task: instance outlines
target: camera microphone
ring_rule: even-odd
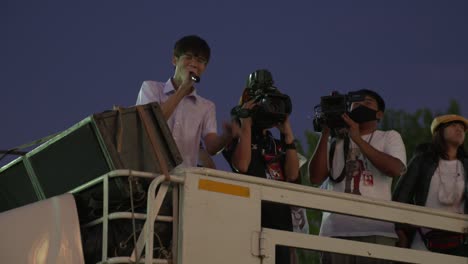
[[[196,73],[190,72],[190,76],[191,80],[195,82],[195,83],[199,83],[200,81],[200,77],[196,75],[194,74]]]

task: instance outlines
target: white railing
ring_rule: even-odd
[[[306,186],[269,180],[226,172],[201,168],[191,168],[186,174],[187,179],[194,178],[192,174],[197,175],[201,178],[222,179],[236,184],[245,183],[253,190],[259,191],[261,200],[338,213],[399,223],[403,223],[461,233],[468,233],[468,216],[436,210],[424,207],[388,201],[374,200],[351,194],[340,193]],[[263,228],[259,234],[259,239],[261,243],[259,256],[263,256],[263,264],[274,263],[274,249],[276,245],[281,245],[300,248],[339,253],[411,263],[454,263],[467,264],[466,258],[435,253],[352,241],[283,231]],[[186,181],[186,185],[191,184],[190,181]]]
[[[103,242],[102,263],[157,263],[178,263],[182,264],[201,263],[239,263],[239,256],[245,257],[242,263],[256,263],[271,264],[275,263],[275,246],[280,245],[292,247],[412,263],[440,263],[467,264],[467,258],[353,241],[263,228],[260,225],[260,201],[268,201],[308,208],[398,223],[403,223],[461,233],[468,233],[468,216],[450,213],[423,207],[387,201],[374,200],[356,195],[334,192],[306,186],[263,179],[255,177],[204,168],[189,168],[167,178],[157,174],[125,170],[119,170],[108,173],[71,192],[78,192],[102,182],[104,190],[103,216],[87,225],[103,224]],[[110,178],[123,176],[140,177],[153,179],[148,191],[147,214],[140,214],[124,212],[109,213],[108,202],[108,187]],[[107,241],[108,221],[116,218],[133,218],[146,220],[132,256],[107,258]],[[173,231],[172,260],[153,259],[153,234],[155,220],[166,221],[173,221]],[[173,189],[173,217],[157,215],[171,182],[177,187]],[[241,188],[249,195],[237,194],[228,188]],[[202,187],[201,183],[208,180],[214,187]],[[145,256],[140,260],[143,250],[145,246]]]

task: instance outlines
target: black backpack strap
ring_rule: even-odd
[[[336,139],[333,140],[330,147],[329,158],[329,175],[328,175],[331,182],[336,183],[340,183],[345,177],[345,175],[346,161],[349,150],[349,146],[350,140],[348,136],[347,135],[344,139],[343,147],[344,163],[345,163],[339,177],[336,179],[332,178],[331,172],[333,161],[334,154],[336,147]]]
[[[334,155],[336,146],[336,138],[332,138],[332,141],[330,147],[328,163],[330,169],[332,168],[333,160]]]

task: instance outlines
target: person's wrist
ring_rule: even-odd
[[[187,82],[186,84],[185,82],[181,84],[179,88],[176,92],[178,91],[185,95],[187,95],[191,93],[192,91],[192,84]]]
[[[188,90],[182,87],[184,86],[180,86],[179,89],[176,90],[174,94],[174,95],[178,96],[182,98],[188,94],[186,90]]]
[[[295,143],[295,139],[293,135],[289,133],[285,134],[284,135],[284,143],[287,144]]]
[[[322,130],[321,134],[324,136],[328,137],[331,133],[331,132],[330,128],[326,127],[325,126]]]
[[[242,123],[241,130],[244,133],[250,133],[251,131],[251,123],[250,123],[244,122],[246,123]]]
[[[244,127],[248,127],[250,128],[252,124],[252,119],[249,117],[245,118],[241,118],[241,126]]]
[[[295,150],[297,149],[296,144],[296,140],[292,139],[293,140],[287,140],[286,138],[284,146],[285,151],[286,150]]]
[[[293,141],[293,143],[287,144],[284,145],[284,149],[287,150],[296,150],[296,145]]]
[[[364,143],[366,143],[366,141],[362,139],[363,138],[359,135],[350,135],[350,137],[356,145],[360,146]]]

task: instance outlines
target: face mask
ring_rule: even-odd
[[[361,105],[351,111],[349,115],[351,119],[358,123],[362,123],[370,121],[378,120],[377,115],[377,111],[369,108]]]

